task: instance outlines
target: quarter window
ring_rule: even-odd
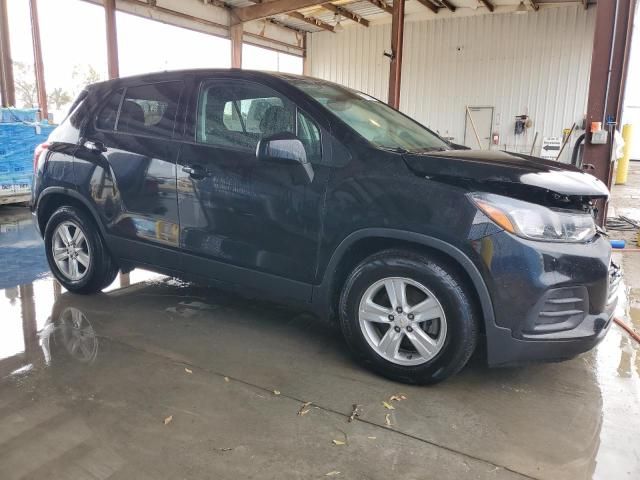
[[[118,132],[170,137],[173,135],[178,104],[182,88],[182,82],[177,81],[151,84],[128,88],[125,92],[125,96],[119,111],[116,128]]]
[[[103,130],[114,130],[122,96],[124,89],[119,89],[111,94],[106,102],[100,111],[96,120],[96,128]]]

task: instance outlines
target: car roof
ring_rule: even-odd
[[[241,73],[248,78],[280,79],[288,82],[293,80],[310,79],[320,82],[327,83],[332,83],[323,80],[305,76],[279,72],[272,72],[256,70],[249,70],[232,68],[230,69],[214,69],[201,68],[197,69],[188,69],[159,71],[121,77],[91,84],[90,88],[97,88],[110,87],[116,84],[122,85],[179,79],[184,76],[189,75],[196,75],[201,76],[231,73]]]

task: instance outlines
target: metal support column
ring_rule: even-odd
[[[243,23],[239,23],[234,25],[231,25],[230,30],[231,48],[232,52],[231,59],[231,64],[232,68],[242,68],[242,51],[243,29]]]
[[[119,78],[119,73],[118,47],[117,38],[116,19],[115,15],[116,11],[115,4],[115,0],[104,0],[104,5],[106,25],[107,48],[108,64],[108,74],[110,79]]]
[[[400,93],[403,46],[404,20],[405,0],[393,0],[392,24],[391,37],[391,55],[389,85],[388,104],[395,109],[399,108],[400,102]]]
[[[621,120],[622,107],[626,77],[626,67],[630,47],[632,22],[637,0],[613,0],[598,2],[596,8],[596,21],[590,75],[586,121],[587,132],[592,122],[602,122],[602,128],[607,128],[607,120],[610,119],[619,124]],[[612,166],[611,161],[613,129],[611,130],[607,144],[591,144],[591,133],[587,134],[584,148],[583,165],[592,168],[588,171],[611,187]],[[599,205],[598,221],[602,224],[606,214],[606,205]]]
[[[2,107],[15,106],[16,103],[14,78],[10,44],[7,5],[6,0],[0,0],[0,93],[2,97]]]
[[[37,2],[39,0],[29,0],[31,23],[33,50],[35,76],[38,101],[43,119],[48,119],[48,102],[44,74],[44,67],[42,54],[41,39],[39,27],[39,20]]]

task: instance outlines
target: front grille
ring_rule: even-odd
[[[607,307],[612,306],[617,300],[621,281],[622,277],[622,272],[620,267],[612,261],[610,264],[609,273],[609,283],[607,301]]]

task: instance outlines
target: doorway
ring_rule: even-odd
[[[467,106],[465,114],[464,145],[473,149],[489,150],[491,142],[491,136],[493,125],[493,117],[494,107],[486,106]]]

